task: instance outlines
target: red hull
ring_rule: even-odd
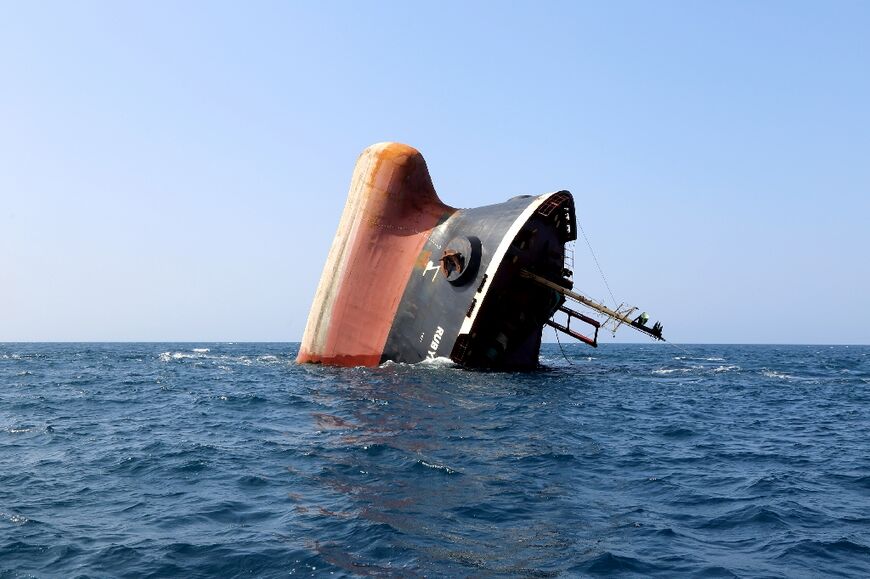
[[[441,202],[435,191],[422,155],[412,147],[395,143],[381,143],[365,149],[357,161],[347,202],[319,284],[306,327],[297,361],[344,366],[374,366],[380,364],[385,344],[410,275],[416,268],[422,270],[429,262],[420,255],[433,227],[456,211]]]

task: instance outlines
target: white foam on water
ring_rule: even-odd
[[[423,460],[419,460],[418,463],[425,467],[444,472],[448,474],[456,474],[457,471],[447,466],[433,463],[429,463]]]
[[[721,365],[714,367],[707,365],[693,365],[693,366],[682,368],[662,368],[651,371],[653,374],[660,375],[667,375],[677,373],[683,374],[708,372],[717,373],[729,372],[741,369],[738,365]]]
[[[715,373],[717,373],[726,372],[734,370],[739,370],[740,368],[739,366],[735,365],[727,365],[725,366],[719,366],[711,370]]]
[[[675,373],[680,373],[684,374],[699,371],[705,369],[705,366],[696,365],[691,367],[683,368],[665,368],[657,369],[652,371],[653,374],[662,375],[667,375]]]
[[[420,365],[441,368],[447,368],[457,366],[450,358],[444,357],[436,357],[434,358],[427,358],[423,360],[419,363]]]
[[[182,352],[167,352],[159,353],[158,359],[162,362],[168,362],[171,360],[189,359],[198,358],[204,357],[205,356]]]
[[[397,362],[389,360],[379,365],[379,368],[404,367],[412,368],[416,367],[435,368],[451,368],[459,366],[450,359],[446,357],[437,357],[435,358],[426,358],[420,362],[414,363]]]
[[[0,519],[5,519],[14,524],[23,524],[29,522],[29,519],[28,519],[22,515],[11,513],[0,512]]]
[[[794,379],[794,376],[784,373],[773,370],[763,369],[762,373],[765,377],[786,380]]]

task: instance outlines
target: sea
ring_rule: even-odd
[[[524,373],[466,372],[444,359],[413,365],[388,363],[376,368],[335,368],[293,363],[299,344],[285,343],[0,343],[0,577],[591,577],[609,575],[628,577],[869,577],[870,569],[870,346],[602,344],[597,350],[580,344],[544,344],[540,371]]]

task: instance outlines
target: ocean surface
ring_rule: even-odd
[[[603,345],[596,350],[580,345],[544,345],[542,371],[531,373],[464,372],[447,362],[346,369],[294,365],[297,344],[0,344],[0,577],[426,576],[525,577],[575,576],[870,577],[870,346]]]

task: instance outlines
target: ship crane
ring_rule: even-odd
[[[636,317],[632,317],[637,308],[632,307],[624,311],[617,311],[573,291],[548,279],[524,269],[519,275],[557,292],[565,298],[607,316],[606,323],[612,320],[614,334],[620,326],[624,324],[657,340],[664,341],[662,334],[663,325],[659,322],[654,323],[651,327],[646,325],[649,318],[645,312]],[[567,324],[562,324],[551,319],[546,322],[550,326],[593,347],[597,347],[598,331],[603,324],[597,320],[587,316],[565,305],[564,301],[556,308],[567,315]],[[572,329],[571,324],[573,318],[594,327],[594,334],[591,338]]]

